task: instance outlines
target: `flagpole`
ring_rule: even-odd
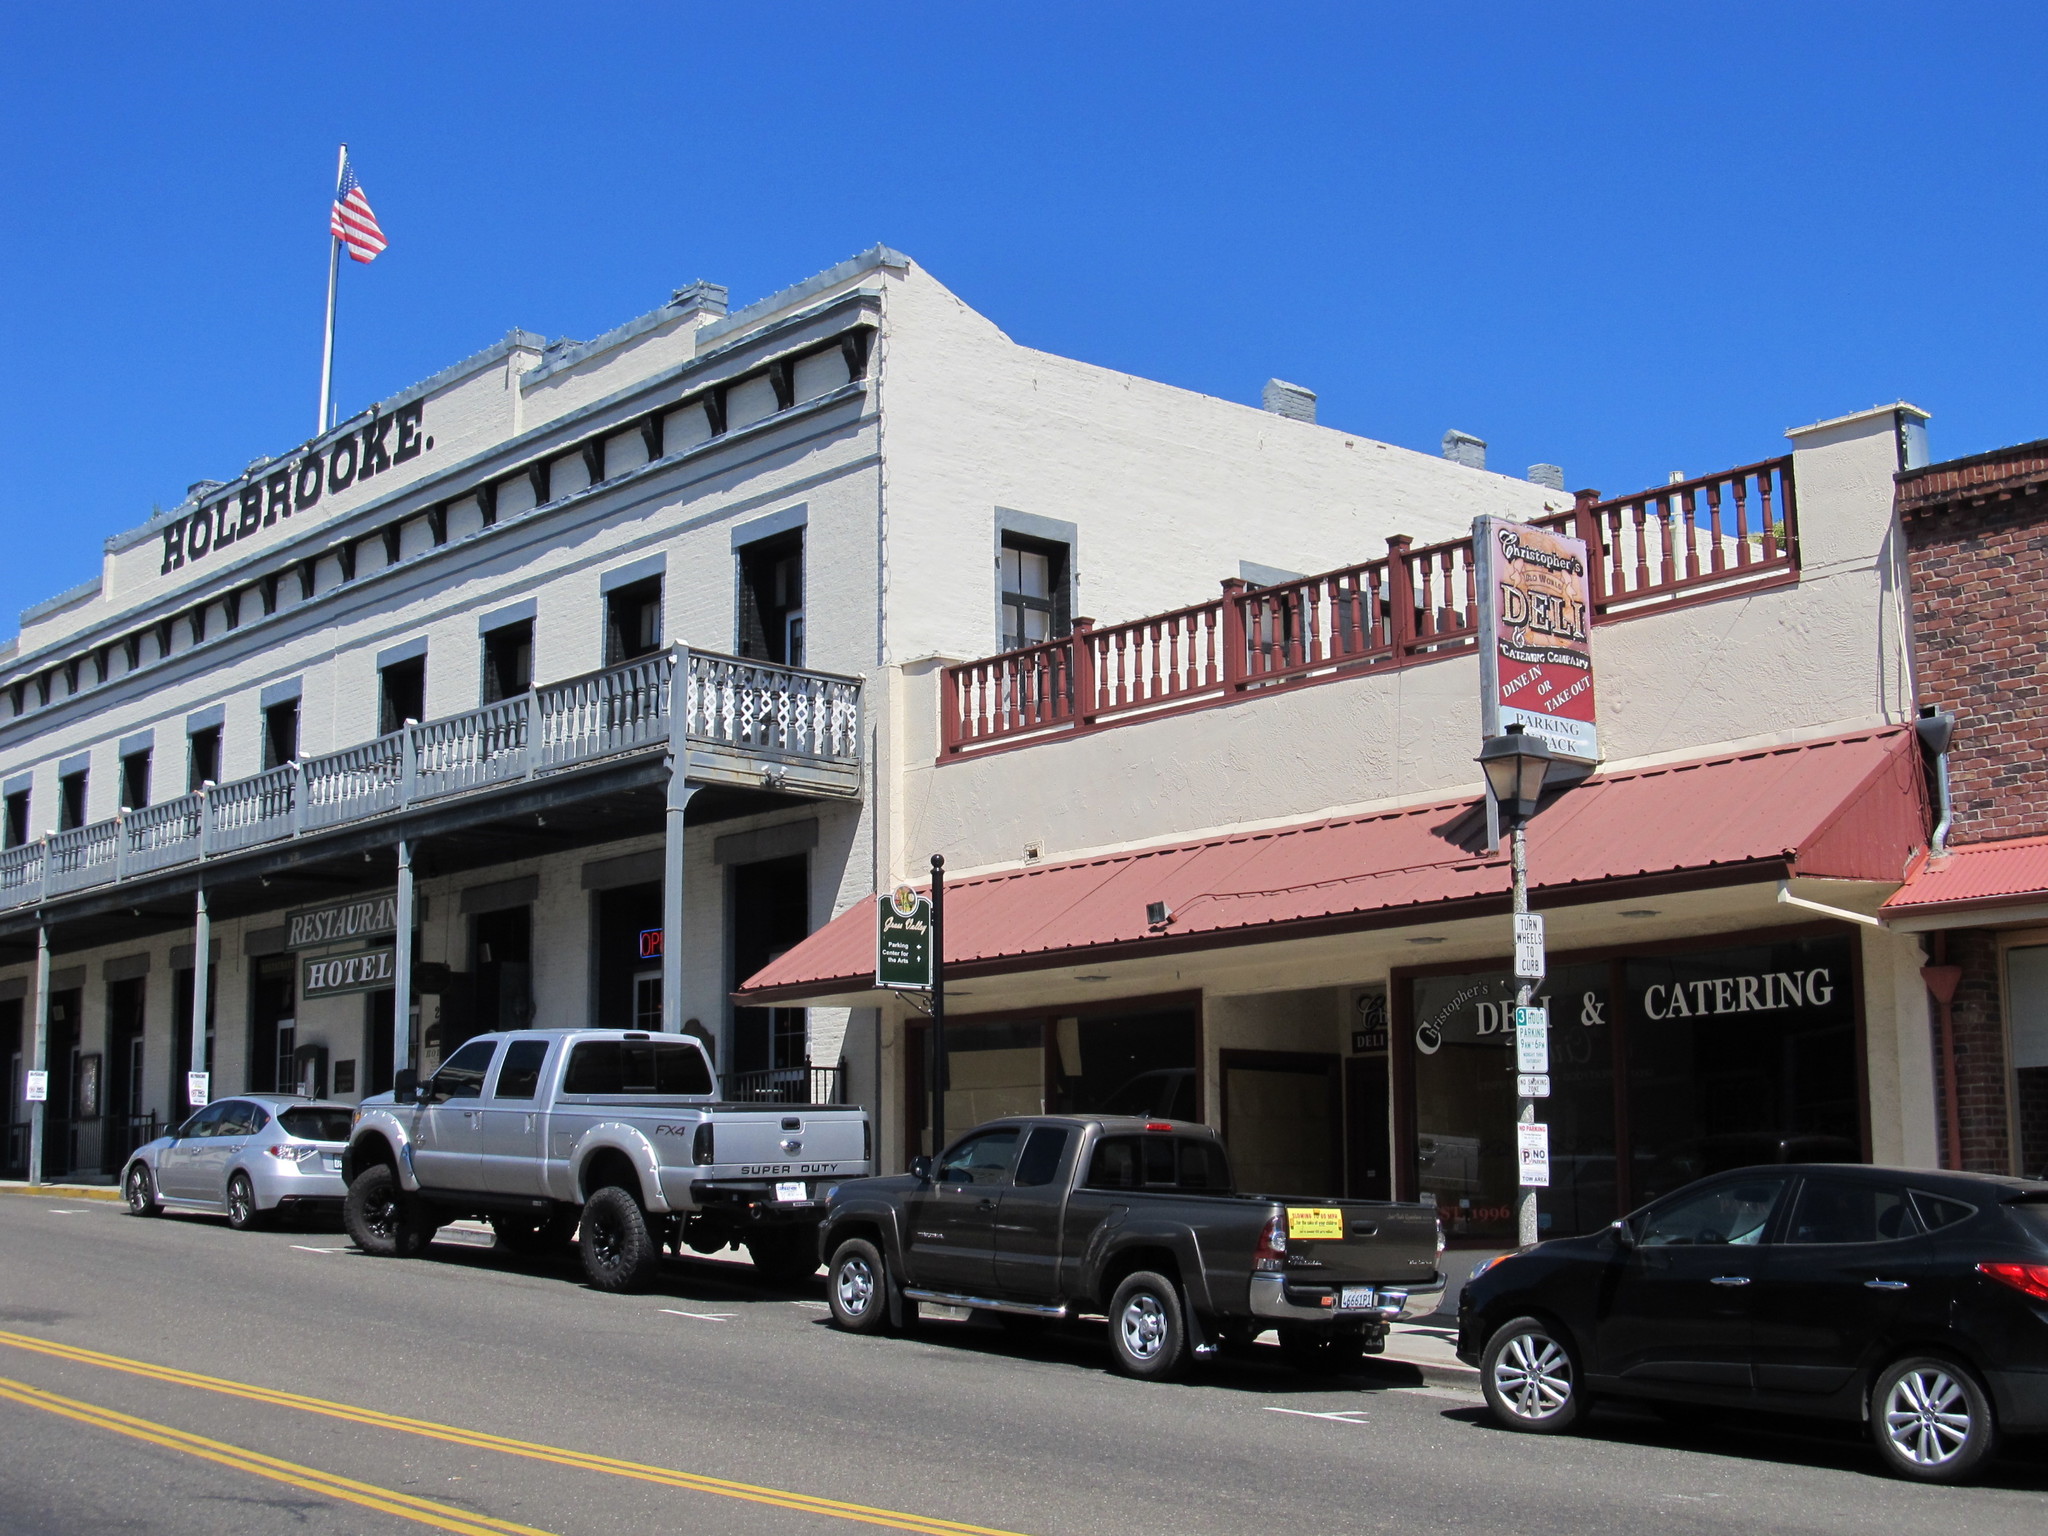
[[[330,260],[325,318],[325,332],[317,436],[327,431],[330,425],[330,409],[339,262],[341,243],[339,237],[330,234]],[[338,197],[347,162],[347,144],[342,144],[339,149],[335,190]]]

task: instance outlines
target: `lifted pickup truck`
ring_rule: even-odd
[[[808,1275],[817,1268],[817,1222],[835,1184],[870,1172],[870,1126],[860,1107],[718,1102],[715,1077],[703,1047],[691,1037],[611,1030],[533,1030],[478,1036],[460,1046],[425,1083],[402,1071],[392,1093],[366,1099],[357,1110],[343,1164],[345,1225],[359,1248],[379,1256],[416,1256],[442,1224],[465,1215],[486,1218],[504,1246],[522,1254],[561,1250],[574,1234],[591,1284],[612,1292],[639,1288],[651,1280],[664,1247],[709,1253],[744,1243],[757,1269],[780,1281]]]
[[[1050,1116],[995,1120],[963,1136],[936,1163],[919,1157],[908,1175],[842,1183],[830,1198],[820,1233],[833,1320],[849,1332],[877,1332],[914,1321],[919,1303],[984,1310],[1005,1322],[1104,1313],[1119,1368],[1141,1378],[1165,1378],[1186,1363],[1276,1327],[1287,1357],[1304,1366],[1339,1366],[1382,1348],[1390,1321],[1434,1309],[1443,1287],[1441,1230],[1430,1207],[1386,1202],[1303,1201],[1234,1192],[1228,1160],[1215,1132],[1197,1124],[1116,1116]]]

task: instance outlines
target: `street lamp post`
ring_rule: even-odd
[[[1510,840],[1512,907],[1519,939],[1520,921],[1528,912],[1525,826],[1536,812],[1554,755],[1539,738],[1527,736],[1520,724],[1510,724],[1504,734],[1486,741],[1478,759]],[[1516,1207],[1519,1246],[1528,1247],[1539,1241],[1538,1189],[1520,1182],[1519,1129],[1516,1156],[1518,1187]],[[1536,1104],[1534,1098],[1517,1093],[1517,1126],[1535,1124]],[[1524,976],[1517,990],[1518,1019],[1531,1004],[1532,982]]]

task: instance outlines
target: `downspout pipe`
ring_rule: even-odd
[[[1956,724],[1956,714],[1927,705],[1922,708],[1920,717],[1916,722],[1916,732],[1923,746],[1933,758],[1939,819],[1930,838],[1930,856],[1939,857],[1947,853],[1946,843],[1953,824],[1953,812],[1949,764],[1949,750]]]

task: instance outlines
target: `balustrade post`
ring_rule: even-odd
[[[940,730],[942,755],[957,752],[964,737],[959,668],[948,666],[941,669],[941,711]]]
[[[1096,713],[1095,666],[1093,643],[1094,618],[1082,617],[1074,620],[1069,641],[1071,658],[1069,680],[1073,693],[1071,711],[1076,729],[1090,729]]]
[[[409,719],[402,724],[400,735],[400,804],[407,807],[414,803],[418,788],[419,729],[417,722]]]
[[[290,770],[289,782],[291,798],[289,836],[296,838],[305,830],[306,784],[303,762],[296,757],[287,764]]]
[[[530,690],[517,700],[517,715],[522,755],[521,778],[531,779],[535,774],[540,762],[539,737],[540,725],[538,717],[537,694]]]
[[[1573,512],[1573,537],[1583,541],[1587,548],[1588,573],[1591,599],[1596,614],[1605,595],[1605,571],[1599,520],[1593,510],[1601,498],[1598,489],[1581,489],[1576,491]]]
[[[118,883],[126,879],[128,859],[128,850],[125,823],[129,811],[125,808],[118,808],[115,820],[116,826],[115,838],[114,879]]]
[[[1242,600],[1249,584],[1242,578],[1224,578],[1221,583],[1221,619],[1223,643],[1222,671],[1226,694],[1241,686],[1250,674]]]
[[[200,816],[200,858],[204,858],[213,852],[217,834],[214,802],[215,780],[202,781],[199,792],[202,800]]]
[[[1407,558],[1412,544],[1412,536],[1398,535],[1387,539],[1388,555],[1388,601],[1393,661],[1398,664],[1408,655],[1416,639],[1417,621],[1412,573]]]

